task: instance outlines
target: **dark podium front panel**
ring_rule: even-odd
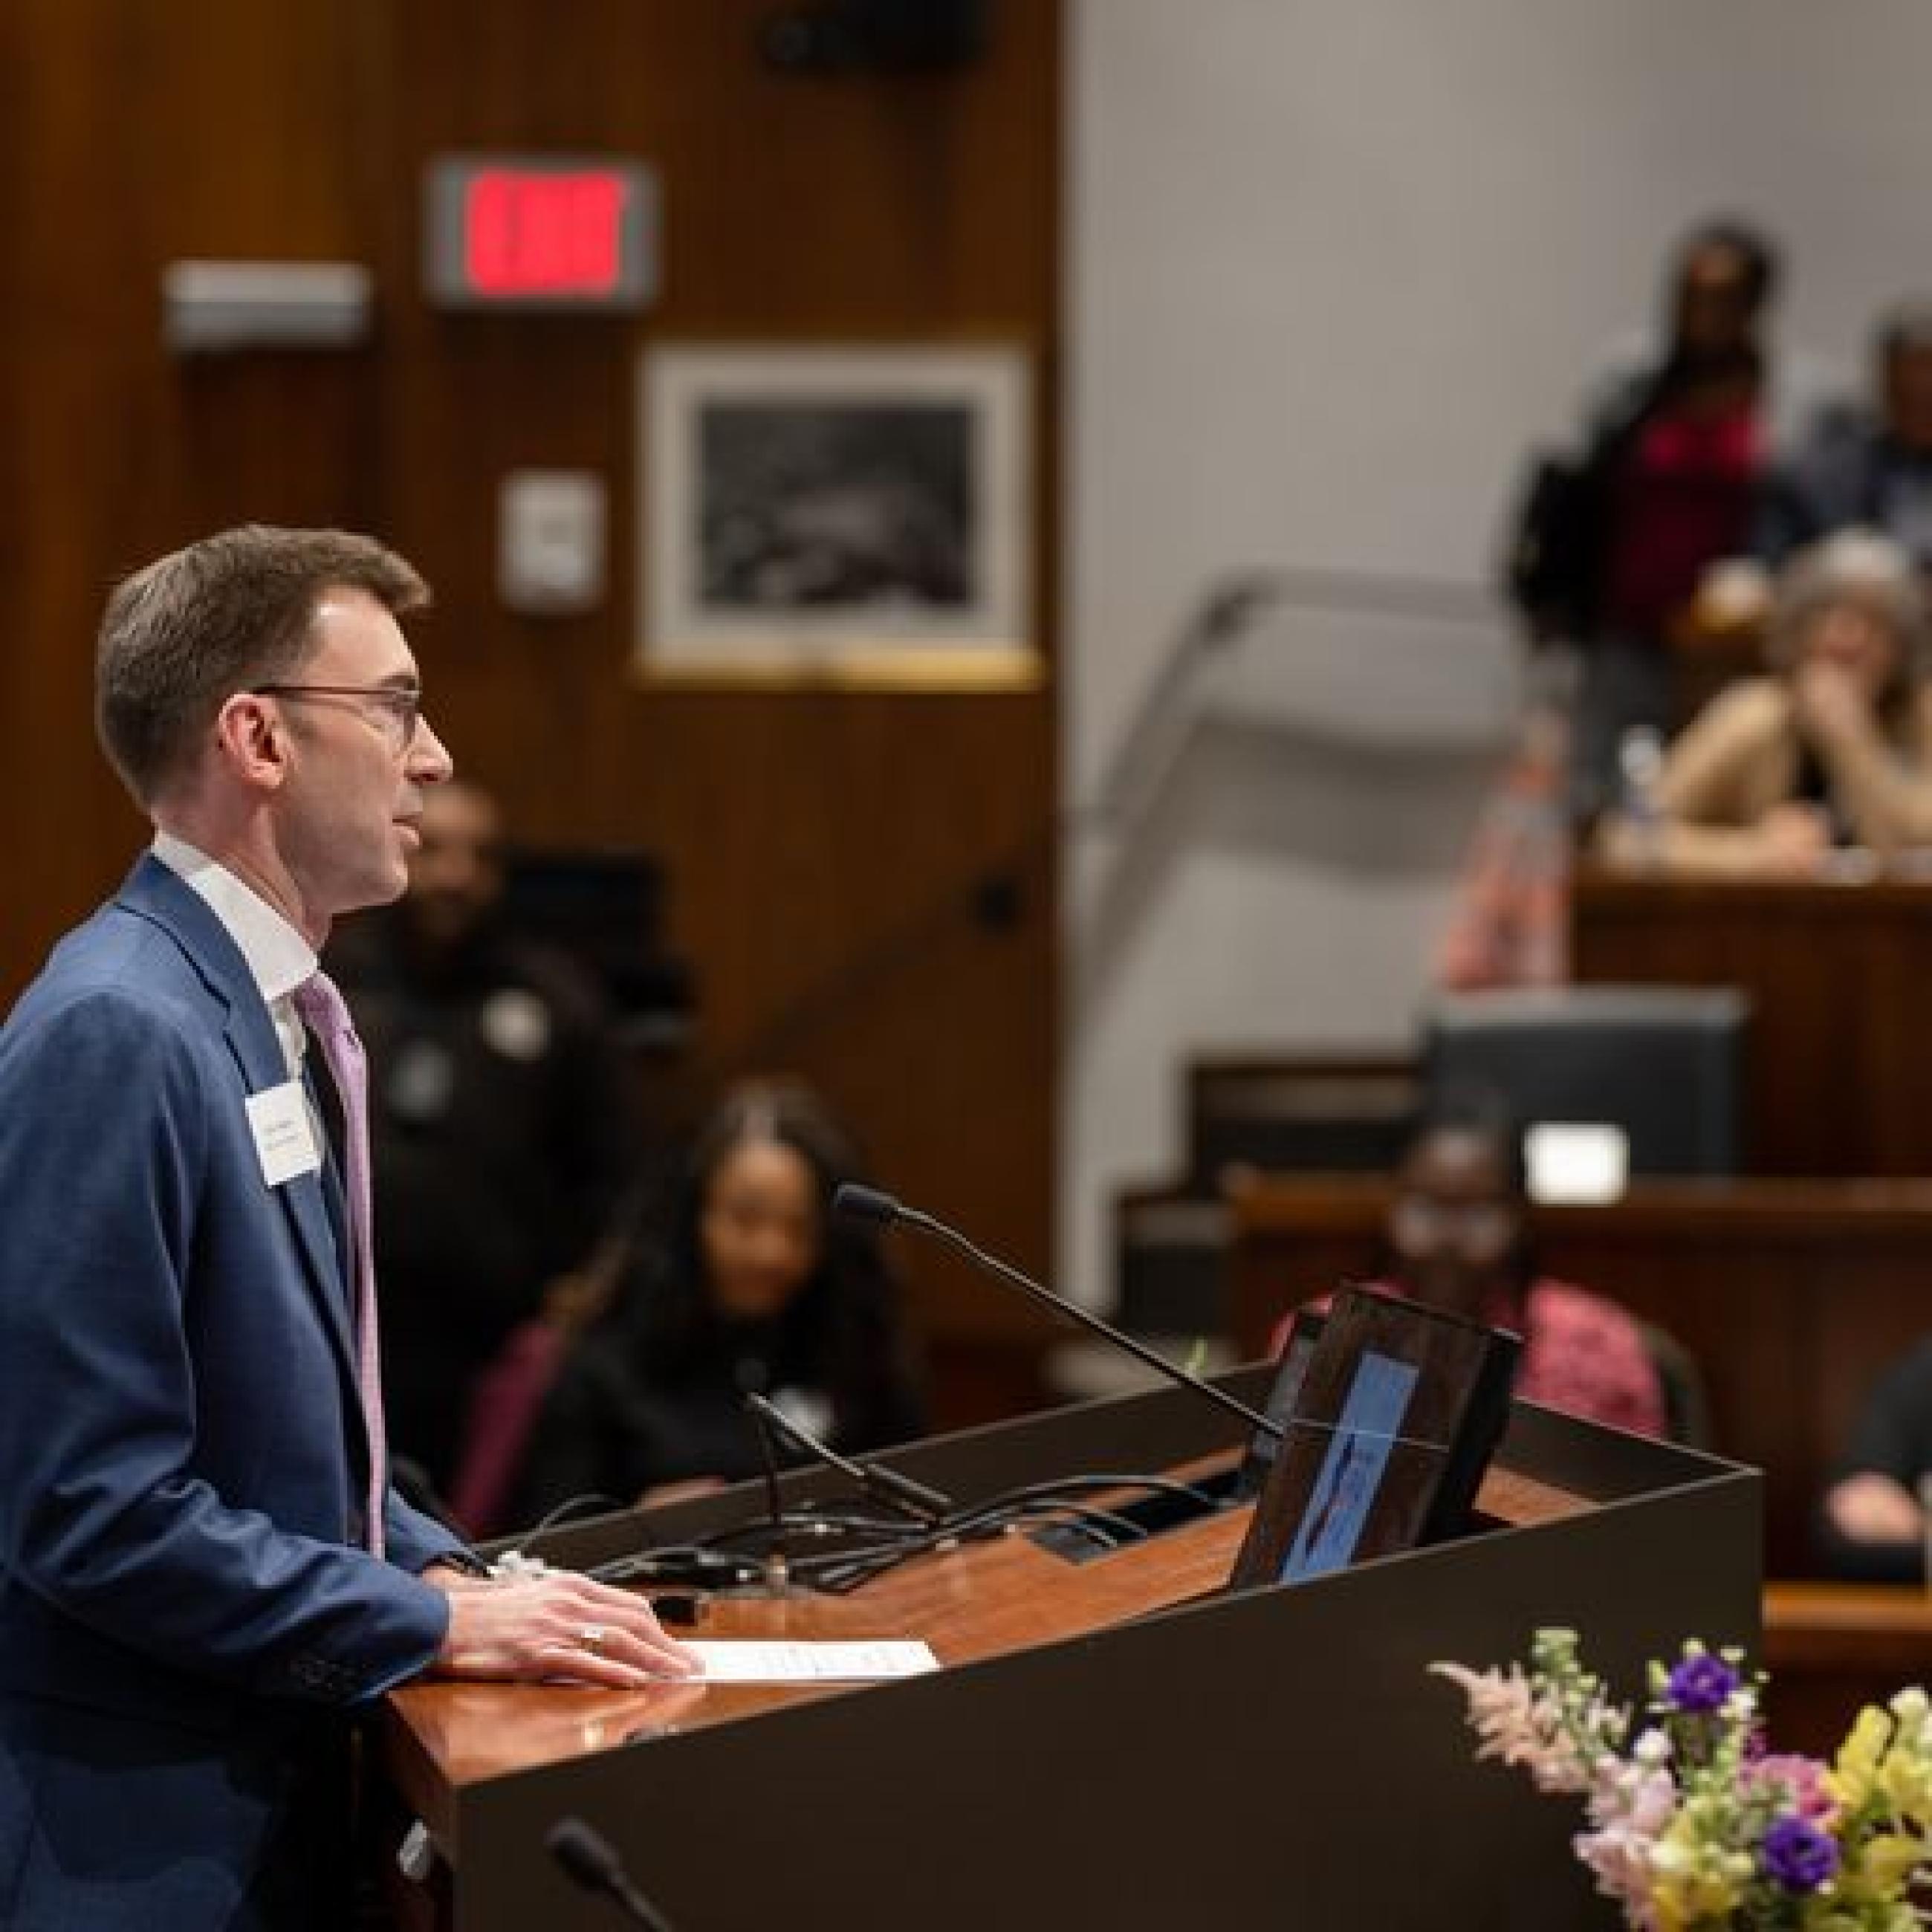
[[[1287,1587],[1222,1592],[1248,1513],[1233,1508],[1090,1562],[1071,1564],[1021,1535],[919,1560],[842,1598],[716,1599],[700,1635],[924,1636],[946,1666],[932,1676],[853,1690],[669,1685],[637,1694],[554,1687],[421,1686],[390,1700],[384,1744],[391,1776],[450,1864],[437,1889],[458,1932],[567,1931],[619,1923],[614,1908],[576,1890],[545,1856],[544,1834],[560,1816],[581,1816],[617,1846],[635,1882],[680,1932],[784,1926],[897,1932],[1085,1926],[1438,1928],[1614,1927],[1570,1851],[1573,1808],[1536,1796],[1519,1774],[1474,1763],[1458,1691],[1426,1672],[1433,1658],[1498,1664],[1522,1654],[1536,1625],[1565,1623],[1585,1631],[1593,1660],[1634,1689],[1641,1661],[1690,1635],[1756,1644],[1760,1489],[1753,1472],[1520,1406],[1481,1501],[1496,1526],[1461,1540]],[[1074,1408],[919,1445],[889,1460],[962,1498],[1078,1472],[1170,1470],[1234,1452],[1234,1424],[1184,1393],[1166,1392]],[[762,1512],[750,1488],[644,1517],[612,1516],[545,1540],[552,1561],[586,1562]],[[1266,1372],[1248,1370],[1228,1385],[1258,1396]],[[788,1479],[792,1496],[829,1492],[816,1478]]]

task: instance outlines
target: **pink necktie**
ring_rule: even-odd
[[[378,1557],[384,1554],[383,1504],[386,1492],[386,1441],[380,1381],[380,1348],[371,1232],[371,1190],[364,1054],[340,992],[326,974],[319,970],[293,992],[295,1008],[320,1042],[344,1110],[345,1181],[350,1237],[352,1252],[357,1387],[366,1423],[370,1463],[370,1484],[366,1516],[368,1547]]]

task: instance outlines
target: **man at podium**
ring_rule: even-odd
[[[404,560],[362,536],[249,526],[197,542],[136,572],[110,598],[98,643],[98,712],[104,746],[157,834],[116,896],[62,942],[0,1034],[0,1922],[17,1932],[233,1932],[348,1924],[349,1714],[404,1680],[430,1671],[510,1678],[563,1675],[622,1688],[685,1669],[684,1656],[638,1600],[575,1577],[496,1584],[446,1531],[406,1506],[388,1484],[369,1239],[366,1116],[358,1043],[316,956],[338,914],[398,895],[424,793],[450,775],[450,757],[423,716],[418,667],[397,619],[427,602],[427,586]]]

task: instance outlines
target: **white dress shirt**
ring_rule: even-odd
[[[319,969],[318,956],[298,930],[236,874],[182,838],[165,831],[158,831],[152,848],[154,856],[176,874],[207,904],[239,948],[274,1021],[291,1079],[300,1078],[308,1034],[292,1004],[292,993]]]

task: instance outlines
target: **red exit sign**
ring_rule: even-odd
[[[449,157],[431,164],[426,196],[425,265],[430,298],[447,307],[630,311],[644,308],[656,291],[658,229],[655,176],[638,164],[544,158]]]

